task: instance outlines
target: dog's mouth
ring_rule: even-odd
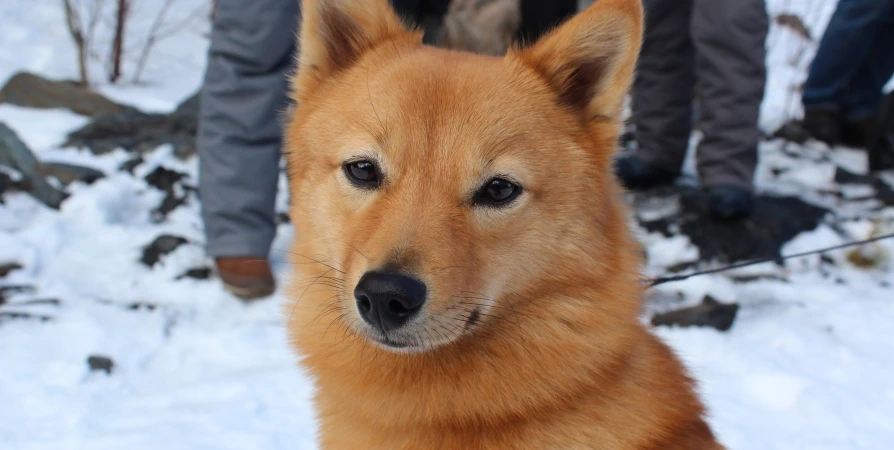
[[[482,313],[476,309],[460,317],[443,321],[436,319],[418,324],[414,327],[392,331],[387,333],[375,328],[366,328],[360,332],[363,337],[374,345],[385,350],[398,353],[418,353],[432,350],[441,346],[446,345],[480,325]],[[446,332],[452,329],[456,331],[449,336]],[[456,324],[450,327],[443,324],[452,322]]]
[[[390,349],[398,350],[407,349],[413,347],[410,344],[396,340],[392,338],[388,337],[382,337],[377,336],[370,338],[375,342],[380,345]]]

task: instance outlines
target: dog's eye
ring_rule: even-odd
[[[502,178],[493,178],[484,185],[475,196],[475,202],[477,205],[492,206],[502,206],[507,204],[516,198],[521,192],[521,187],[512,182]]]
[[[343,166],[343,170],[350,181],[359,187],[369,189],[374,189],[379,185],[381,177],[378,169],[376,165],[370,161],[366,160],[346,162]]]

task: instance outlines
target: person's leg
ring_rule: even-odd
[[[864,43],[867,49],[867,53],[861,66],[849,84],[844,98],[843,111],[844,120],[858,120],[876,116],[883,94],[882,90],[894,73],[894,0],[887,0],[887,10],[881,10],[875,33],[870,40]]]
[[[420,6],[420,10],[417,15],[419,23],[424,28],[424,33],[423,42],[430,45],[436,45],[440,39],[441,30],[451,2],[450,0],[425,0]]]
[[[704,187],[720,186],[729,187],[749,192],[753,189],[753,177],[757,162],[757,149],[760,138],[758,123],[760,106],[763,98],[766,78],[765,59],[765,41],[769,23],[764,0],[741,0],[733,1],[695,0],[692,19],[692,36],[696,51],[696,73],[698,78],[700,115],[698,126],[704,135],[697,150],[697,168]]]
[[[538,40],[541,36],[572,16],[577,13],[577,0],[520,0],[520,10],[521,22],[515,39],[524,45],[528,45]]]
[[[206,74],[202,91],[197,145],[200,164],[200,188],[208,254],[216,258],[243,258],[266,259],[275,235],[275,214],[274,207],[279,171],[281,136],[281,114],[287,107],[287,74],[292,67],[296,31],[299,19],[299,6],[296,0],[218,0],[213,27]],[[230,269],[254,271],[247,266],[236,266]]]
[[[880,55],[876,52],[884,49],[884,43],[877,51],[871,43],[876,42],[875,36],[885,27],[885,15],[890,15],[893,2],[889,0],[839,0],[837,7],[824,33],[805,82],[802,99],[805,109],[814,108],[838,109],[843,107],[845,92],[854,84],[854,78],[872,53],[874,57],[890,62],[892,53]],[[887,47],[889,50],[893,44],[889,41]]]
[[[672,182],[679,174],[687,151],[692,125],[692,105],[695,80],[694,73],[694,54],[689,32],[692,0],[645,0],[645,34],[632,92],[632,112],[638,149],[635,155],[623,157],[617,162],[617,173],[627,188],[646,188]]]

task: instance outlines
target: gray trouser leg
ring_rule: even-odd
[[[689,34],[689,26],[693,0],[645,0],[645,35],[633,89],[633,118],[636,129],[636,137],[639,147],[638,156],[648,163],[675,172],[680,170],[685,157],[691,131],[693,94],[695,82],[694,63],[694,50]]]
[[[646,16],[645,37],[633,91],[633,112],[640,158],[649,163],[673,171],[679,171],[684,159],[692,126],[692,104],[696,84],[700,109],[699,127],[704,136],[697,153],[697,166],[704,185],[731,185],[751,190],[759,139],[758,116],[765,85],[765,42],[768,20],[763,0],[644,0]]]
[[[698,80],[700,115],[698,127],[704,134],[697,153],[697,167],[703,185],[729,185],[750,190],[753,186],[753,176],[757,161],[757,148],[760,137],[758,125],[760,105],[763,99],[766,75],[765,64],[765,41],[769,23],[764,0],[694,0],[691,28],[691,33],[696,52],[696,72]]]
[[[296,32],[299,21],[299,0],[219,0],[213,27],[207,69],[202,94],[197,147],[200,160],[200,186],[208,252],[212,256],[267,256],[275,234],[275,200],[279,171],[281,136],[281,114],[287,106],[287,74],[293,65]]]

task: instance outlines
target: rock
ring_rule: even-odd
[[[25,190],[25,186],[17,179],[15,179],[9,175],[3,170],[0,170],[0,204],[4,204],[3,194],[7,192],[17,192]],[[0,165],[0,169],[3,169],[4,167]]]
[[[144,180],[150,185],[160,190],[167,192],[172,192],[176,184],[186,177],[186,175],[182,173],[168,169],[161,166],[145,176]]]
[[[172,114],[173,116],[197,119],[200,111],[200,94],[198,91],[185,100],[176,108]]]
[[[158,306],[156,304],[141,302],[136,302],[128,305],[127,309],[134,311],[146,310],[150,312],[156,310]]]
[[[5,263],[0,265],[0,278],[4,277],[13,271],[22,269],[23,267],[17,263]]]
[[[185,174],[162,167],[159,167],[145,177],[146,182],[157,189],[164,191],[166,195],[161,204],[152,211],[153,221],[158,222],[163,221],[169,213],[187,202],[189,194],[195,189],[191,186],[180,184],[179,192],[176,188],[186,176]]]
[[[26,305],[31,306],[39,305],[56,306],[60,306],[62,302],[58,299],[52,298],[46,298],[42,299],[34,299],[12,303],[16,306],[22,306]]]
[[[170,235],[162,235],[155,239],[152,243],[145,247],[140,261],[147,266],[152,267],[160,261],[161,257],[170,253],[177,249],[180,246],[189,242],[188,240],[182,237]]]
[[[86,126],[69,134],[64,146],[88,148],[95,154],[104,154],[119,148],[138,153],[145,153],[165,144],[174,146],[174,154],[181,158],[186,158],[195,154],[196,136],[198,125],[198,96],[192,96],[170,114],[149,114],[134,110],[126,110],[115,114],[98,117]]]
[[[178,196],[178,195],[169,192],[165,197],[160,205],[151,211],[151,216],[154,223],[162,223],[172,211],[187,203],[188,197],[187,195]]]
[[[886,206],[894,206],[894,188],[878,176],[872,175],[866,175],[856,174],[840,167],[836,167],[835,182],[844,185],[854,184],[871,186],[875,191],[875,198],[879,200]]]
[[[114,102],[84,86],[72,81],[55,81],[46,79],[37,75],[25,72],[21,72],[14,75],[0,91],[0,103],[7,103],[19,106],[44,109],[65,108],[82,115],[93,117],[119,113],[129,108]]]
[[[774,22],[781,27],[787,28],[800,36],[807,41],[813,41],[812,35],[810,31],[799,16],[789,13],[777,15],[774,20]]]
[[[33,189],[29,191],[29,194],[46,205],[54,209],[59,209],[63,201],[69,197],[69,194],[59,190],[46,182],[46,180],[41,179],[41,182]]]
[[[16,182],[15,186],[31,195],[48,206],[57,209],[68,196],[68,194],[55,188],[47,182],[43,175],[44,168],[31,151],[11,128],[0,122],[0,165],[14,170],[22,175],[22,179]],[[0,192],[8,188],[10,182],[4,178],[1,182],[3,186]]]
[[[668,312],[657,314],[652,318],[651,322],[653,326],[675,326],[689,327],[694,326],[703,327],[707,326],[712,327],[720,331],[726,331],[730,329],[735,319],[739,305],[734,303],[730,304],[721,303],[707,295],[700,305]]]
[[[97,372],[101,371],[106,373],[108,375],[112,374],[114,367],[114,361],[110,358],[105,356],[95,355],[91,355],[87,357],[87,362],[90,372]]]
[[[199,280],[205,280],[210,278],[212,273],[211,269],[207,267],[191,268],[183,274],[178,276],[176,279],[179,280],[186,278],[191,278]]]
[[[118,170],[126,172],[133,174],[136,168],[140,165],[145,162],[142,156],[138,156],[122,163]]]
[[[9,295],[13,294],[30,293],[36,292],[35,291],[34,287],[25,285],[11,285],[7,286],[0,286],[0,305],[6,303],[9,298]]]
[[[289,213],[285,212],[279,212],[276,217],[276,221],[277,225],[287,224],[291,223],[291,219]]]
[[[6,320],[19,320],[23,319],[28,320],[38,320],[41,322],[48,322],[54,319],[52,317],[47,315],[27,313],[28,312],[6,311],[0,311],[0,324]]]
[[[55,178],[61,183],[66,186],[76,181],[80,181],[85,183],[90,184],[104,177],[104,173],[98,170],[86,167],[64,163],[44,163],[42,166],[42,173],[46,176],[50,176]]]
[[[33,183],[33,179],[40,173],[41,165],[39,161],[33,153],[14,131],[4,123],[0,122],[0,164],[13,169],[21,173],[24,179],[24,184],[29,184]]]
[[[668,237],[680,234],[686,235],[699,250],[699,260],[703,262],[714,261],[725,264],[749,260],[780,257],[783,245],[800,233],[815,229],[829,211],[825,209],[805,202],[799,198],[767,195],[761,194],[756,197],[752,217],[735,221],[720,221],[711,218],[707,211],[706,200],[700,189],[688,186],[673,186],[635,194],[634,200],[640,225],[650,232],[659,232]],[[668,211],[655,217],[654,208],[675,204],[679,206],[678,210]]]

